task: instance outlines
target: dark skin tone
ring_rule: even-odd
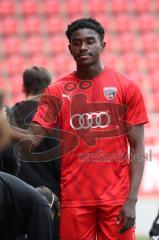
[[[79,29],[73,33],[70,42],[69,49],[76,62],[77,67],[77,71],[76,73],[79,78],[83,80],[89,80],[99,75],[102,70],[103,72],[103,67],[101,63],[100,56],[105,47],[106,43],[101,40],[99,35],[94,30],[90,29]],[[134,127],[132,131],[127,135],[130,146],[131,157],[130,170],[131,177],[130,184],[130,191],[127,199],[125,203],[120,210],[117,222],[119,222],[124,219],[120,232],[123,233],[132,227],[135,223],[135,207],[137,199],[138,193],[139,188],[143,173],[144,167],[144,129],[143,125],[139,125]]]
[[[134,226],[135,222],[136,214],[135,208],[137,200],[139,188],[141,181],[143,173],[145,161],[144,154],[145,153],[144,148],[144,126],[142,125],[136,125],[138,126],[134,126],[134,127],[127,135],[130,147],[130,157],[131,155],[130,164],[130,190],[127,199],[125,203],[120,210],[117,221],[119,222],[124,219],[122,227],[120,230],[121,233],[123,233],[133,226]]]
[[[105,46],[105,42],[101,42],[99,35],[94,30],[90,29],[79,29],[73,33],[71,38],[69,48],[70,52],[76,61],[77,71],[76,73],[79,78],[83,80],[89,80],[95,77],[100,74],[100,73],[104,68],[102,64],[101,65],[100,55],[103,50],[104,50]]]
[[[143,173],[145,159],[144,158],[144,125],[138,125],[133,127],[133,129],[127,135],[130,147],[131,156],[130,169],[130,190],[126,201],[122,207],[121,207],[117,221],[118,222],[122,221],[120,232],[123,233],[129,229],[134,226],[135,220],[135,209],[138,193],[139,188]],[[101,53],[104,49],[106,44],[100,38],[99,34],[93,30],[84,28],[86,29],[80,29],[75,31],[72,35],[69,46],[70,51],[76,62],[77,69],[76,73],[78,77],[82,80],[88,80],[92,79],[98,75],[102,72],[104,68],[101,62],[100,57]],[[22,131],[13,131],[13,137],[20,140],[29,139],[35,147],[41,142],[42,138],[46,135],[46,131],[42,127],[37,124],[32,124],[26,132]],[[40,137],[36,135],[41,135]]]
[[[77,65],[77,75],[80,79],[85,80],[89,80],[100,74],[100,72],[102,72],[104,68],[101,63],[100,59],[100,55],[101,53],[104,49],[106,44],[100,40],[99,34],[94,31],[95,30],[89,29],[78,29],[80,30],[74,32],[71,38],[69,49],[75,60]],[[42,136],[46,136],[47,134],[46,130],[39,125],[33,122],[31,126],[29,126],[28,130],[19,129],[14,127],[15,131],[13,129],[12,134],[14,139],[15,138],[21,140],[26,140],[31,141],[33,146],[35,147],[39,145],[42,140]],[[82,56],[82,55],[86,55],[87,56]],[[41,136],[36,136],[39,135]]]

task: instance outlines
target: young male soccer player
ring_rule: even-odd
[[[31,138],[35,146],[45,133],[45,129],[49,131],[54,128],[57,124],[60,126],[62,155],[61,178],[61,239],[64,240],[104,240],[134,240],[135,208],[139,187],[143,172],[144,164],[144,124],[148,121],[143,99],[139,89],[132,81],[106,66],[102,65],[100,56],[105,47],[104,36],[104,30],[100,23],[91,18],[83,18],[76,21],[69,25],[66,34],[68,38],[70,51],[76,63],[76,71],[55,82],[48,87],[43,96],[33,120],[35,124],[27,130],[32,134]],[[17,138],[23,138],[23,134],[18,131]],[[130,159],[128,156],[128,143],[129,141],[130,151]],[[37,137],[37,132],[41,137]]]

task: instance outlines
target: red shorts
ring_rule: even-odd
[[[129,229],[129,230],[122,234],[119,233],[121,226],[120,224],[117,224],[117,217],[121,208],[121,204],[119,205],[92,207],[94,206],[87,207],[61,208],[60,225],[60,239],[63,240],[119,240],[135,240],[134,228]]]

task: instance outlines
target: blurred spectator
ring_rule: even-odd
[[[59,217],[60,213],[60,203],[58,197],[48,188],[44,186],[40,186],[36,188],[37,191],[42,194],[42,196],[46,199],[51,210],[52,220],[58,217]],[[21,236],[20,236],[13,240],[23,240],[27,239],[27,236],[25,235]]]
[[[14,239],[19,236],[26,234],[28,240],[53,240],[52,227],[52,222],[51,211],[47,201],[41,195],[38,191],[29,185],[25,183],[16,177],[12,175],[2,172],[0,172],[0,232],[0,238],[4,240],[10,240]]]
[[[20,165],[19,164],[19,160],[15,157],[14,152],[14,144],[12,143],[11,142],[8,146],[3,149],[4,150],[0,152],[0,171],[2,171],[16,176],[18,174]]]
[[[15,146],[14,142],[8,142],[7,146],[4,147],[2,151],[0,151],[0,171],[6,172],[11,174],[13,175],[17,175],[19,170],[20,165],[19,164],[19,159],[16,158],[14,152],[14,146]],[[4,117],[5,121],[4,119],[5,122],[7,118],[9,118],[10,113],[11,115],[11,110],[7,107],[5,106],[3,107],[4,115],[5,115]],[[4,128],[6,134],[6,128]],[[7,125],[7,122],[6,123]]]
[[[14,157],[13,148],[14,150],[14,146],[11,142],[10,144],[9,135],[9,125],[7,124],[7,120],[6,120],[10,113],[10,109],[7,107],[3,105],[3,95],[1,92],[0,97],[0,140],[1,138],[0,145],[0,150],[1,148],[0,155],[0,171],[4,171],[14,175],[16,175],[16,174],[18,170],[18,160]]]
[[[0,96],[0,149],[2,149],[9,143],[10,135],[10,129],[8,124],[6,120],[6,108],[4,108],[3,103],[3,95],[1,91]]]
[[[10,121],[12,124],[12,119],[14,119],[16,123],[15,125],[21,128],[26,129],[31,121],[38,106],[39,101],[41,95],[45,89],[51,82],[51,76],[49,72],[45,68],[41,67],[34,66],[25,70],[23,74],[23,90],[26,96],[26,100],[18,103],[12,108],[12,114],[10,117]],[[59,198],[60,173],[60,165],[58,159],[53,161],[49,160],[52,158],[49,155],[49,149],[53,148],[57,145],[56,141],[49,138],[45,138],[37,148],[35,152],[48,152],[47,162],[43,162],[37,161],[33,162],[30,158],[30,156],[25,155],[25,159],[22,159],[20,168],[20,172],[18,176],[20,178],[24,181],[31,185],[35,187],[41,186],[45,186],[52,190]],[[54,239],[59,239],[59,225],[56,221],[55,226]]]
[[[159,240],[159,212],[158,214],[154,221],[150,231],[149,234],[151,240]]]

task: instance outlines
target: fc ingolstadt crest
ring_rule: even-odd
[[[104,91],[104,96],[105,96],[107,100],[113,100],[115,97],[117,92],[117,88],[115,87],[106,87],[102,90]]]

